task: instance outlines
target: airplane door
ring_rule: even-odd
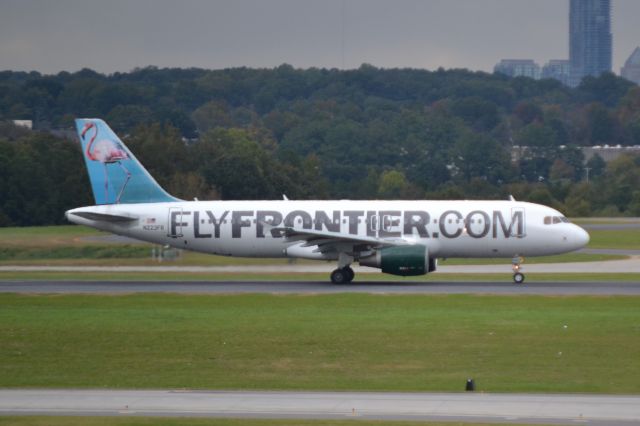
[[[511,218],[512,222],[511,231],[511,237],[522,238],[526,236],[526,224],[525,209],[522,207],[515,207],[511,209]]]
[[[395,225],[392,220],[390,215],[384,215],[383,217],[382,215],[379,225],[379,230],[387,232],[391,231],[390,230],[391,226]]]
[[[379,230],[380,222],[380,217],[377,215],[375,215],[370,217],[370,221],[369,226],[371,231],[374,232],[378,231]]]
[[[182,208],[176,207],[170,207],[168,214],[168,232],[167,236],[173,238],[179,238],[183,237],[182,227],[184,225],[182,217],[183,215]]]

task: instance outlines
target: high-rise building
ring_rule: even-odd
[[[558,80],[564,84],[564,85],[568,85],[569,81],[570,71],[570,61],[565,59],[558,59],[554,60],[550,60],[543,66],[542,71],[542,78],[550,78]]]
[[[494,66],[494,72],[504,74],[512,77],[523,76],[538,79],[540,78],[540,66],[531,59],[502,59],[499,63]]]
[[[637,84],[640,84],[640,47],[636,47],[636,48],[626,61],[625,64],[621,69],[621,76]]]
[[[570,0],[570,79],[569,84],[574,87],[580,84],[583,77],[588,76],[597,76],[612,69],[612,45],[611,22],[611,0]]]

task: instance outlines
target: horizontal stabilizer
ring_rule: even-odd
[[[130,222],[138,220],[138,217],[114,214],[99,213],[93,212],[81,211],[76,212],[69,212],[69,214],[84,218],[89,220],[116,223]]]

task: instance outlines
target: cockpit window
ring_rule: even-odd
[[[545,216],[544,219],[544,224],[546,225],[564,223],[570,223],[570,222],[566,217],[562,216]]]

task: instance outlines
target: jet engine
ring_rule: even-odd
[[[423,275],[429,272],[435,271],[437,264],[437,259],[429,257],[427,247],[423,245],[408,245],[404,246],[399,246],[382,248],[370,256],[359,259],[359,265],[380,268],[382,272],[394,275],[409,276]]]

